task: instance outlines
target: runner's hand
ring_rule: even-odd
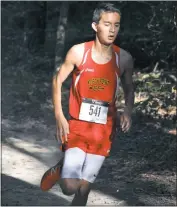
[[[128,112],[124,111],[120,116],[120,126],[123,132],[128,132],[132,124],[131,116]]]
[[[58,119],[56,125],[57,123],[57,139],[60,140],[61,140],[62,144],[66,143],[68,141],[67,136],[69,133],[69,125],[65,117],[63,116]]]

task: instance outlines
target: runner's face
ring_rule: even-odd
[[[101,18],[98,24],[95,25],[95,29],[96,29],[97,36],[101,43],[104,44],[108,45],[113,43],[117,36],[120,26],[120,15],[118,13],[114,12],[105,12],[101,14]]]

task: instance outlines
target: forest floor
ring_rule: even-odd
[[[137,88],[135,109],[133,115],[133,124],[131,130],[126,134],[119,132],[114,142],[110,157],[105,162],[89,196],[88,205],[100,205],[131,206],[136,205],[153,206],[157,205],[162,206],[172,206],[176,205],[176,139],[175,120],[176,112],[174,95],[174,91],[171,91],[173,85],[165,83],[159,90],[159,83],[155,87],[156,82],[151,80],[160,80],[160,77],[156,77],[140,73],[136,74],[135,81]],[[49,192],[42,192],[39,187],[41,178],[44,172],[59,160],[61,156],[55,136],[55,123],[51,98],[51,84],[52,72],[48,72],[43,65],[30,69],[20,62],[11,66],[9,65],[7,70],[2,70],[2,175],[2,206],[14,206],[18,205],[29,206],[54,206],[69,205],[73,196],[63,196],[58,185],[54,186]],[[67,81],[63,88],[62,97],[65,114],[68,114],[69,83]],[[147,90],[143,92],[145,84]],[[158,89],[154,92],[154,88]]]

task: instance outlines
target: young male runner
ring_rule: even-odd
[[[92,26],[96,36],[95,40],[75,45],[68,51],[65,60],[56,76],[53,80],[53,93],[54,109],[57,125],[57,131],[58,137],[65,146],[64,159],[48,170],[44,175],[41,181],[41,189],[45,191],[50,189],[58,180],[63,193],[67,195],[71,195],[76,194],[71,204],[76,206],[81,205],[86,205],[91,185],[95,180],[106,157],[109,156],[113,137],[116,129],[117,111],[115,104],[117,96],[120,78],[124,90],[125,98],[125,107],[124,111],[120,117],[120,122],[122,130],[126,132],[130,129],[131,123],[131,115],[134,102],[134,95],[132,79],[133,61],[131,55],[124,50],[118,47],[113,44],[119,31],[121,15],[119,10],[111,3],[102,3],[94,10]],[[73,72],[72,84],[70,89],[69,108],[70,120],[66,120],[62,110],[61,97],[61,90],[62,84],[71,72]]]

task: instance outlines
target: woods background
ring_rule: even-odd
[[[118,163],[124,163],[124,169],[120,172],[124,175],[123,179],[128,183],[132,175],[131,185],[135,185],[140,172],[149,173],[145,175],[146,182],[143,185],[143,191],[140,185],[136,193],[139,195],[143,193],[152,197],[147,201],[143,200],[140,204],[174,205],[176,201],[175,198],[176,189],[175,185],[176,167],[176,89],[177,31],[177,18],[176,20],[177,9],[176,2],[164,1],[151,2],[147,1],[116,1],[115,3],[122,12],[121,26],[119,34],[115,42],[117,45],[130,52],[135,61],[135,67],[133,76],[135,87],[135,106],[133,118],[133,124],[131,132],[127,135],[120,132],[118,143],[114,145],[112,155],[116,157]],[[2,94],[2,141],[5,145],[9,143],[8,131],[21,130],[25,129],[19,124],[33,119],[33,128],[39,129],[39,123],[47,124],[45,126],[55,126],[51,96],[51,83],[54,70],[62,60],[69,48],[75,44],[94,39],[94,35],[91,25],[93,11],[98,2],[86,1],[61,2],[57,1],[1,1],[1,38]],[[62,95],[63,105],[66,116],[68,115],[68,102],[70,78],[63,84]],[[123,95],[120,91],[119,99],[123,107]],[[110,166],[114,165],[114,161],[110,161]],[[115,173],[119,172],[115,165]],[[108,181],[110,185],[116,181]],[[130,206],[135,203],[129,202]],[[159,178],[161,182],[156,182]],[[127,188],[130,184],[126,184]]]

